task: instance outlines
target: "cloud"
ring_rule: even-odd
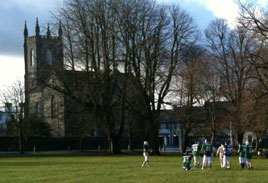
[[[202,31],[203,30],[206,28],[210,21],[211,21],[216,17],[210,9],[203,3],[205,1],[201,0],[179,0],[181,1],[175,0],[157,0],[157,2],[167,4],[179,4],[183,10],[184,10],[189,14],[192,16],[196,23]]]
[[[7,86],[8,86],[18,80],[23,80],[24,72],[24,63],[23,58],[18,57],[2,56],[0,54],[0,90],[3,89]]]
[[[39,17],[40,22],[41,26],[51,21],[50,12],[54,10],[58,3],[62,2],[62,0],[10,0],[8,1],[1,1],[0,6],[0,13],[1,11],[0,20],[0,55],[18,55],[23,56],[23,37],[24,21],[27,20],[28,25],[29,35],[34,34],[34,30],[35,22],[36,17]]]
[[[234,26],[236,23],[236,19],[238,15],[239,9],[238,7],[233,0],[226,0],[222,1],[218,0],[185,0],[186,2],[191,3],[197,3],[213,13],[217,18],[223,18],[227,20],[229,24],[229,25]]]
[[[23,8],[29,7],[33,7],[43,10],[50,10],[54,8],[55,6],[59,1],[55,0],[10,0],[11,3],[16,4],[21,7],[25,7]]]

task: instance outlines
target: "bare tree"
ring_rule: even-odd
[[[71,2],[65,2],[59,9],[57,16],[62,23],[63,31],[63,39],[65,47],[65,60],[67,71],[57,72],[57,77],[60,81],[60,87],[47,84],[48,86],[57,90],[74,100],[86,106],[88,110],[94,111],[96,115],[101,117],[101,123],[106,131],[110,149],[114,153],[120,152],[119,141],[125,127],[126,115],[130,113],[137,113],[144,117],[145,125],[145,138],[150,141],[155,154],[159,154],[158,145],[158,140],[159,118],[160,110],[166,96],[169,92],[170,84],[172,78],[175,70],[181,58],[181,49],[196,40],[196,28],[191,17],[177,6],[170,6],[168,7],[156,4],[153,0],[140,1],[106,0],[95,0],[91,1],[77,0]],[[141,102],[144,109],[134,105],[133,99],[136,95],[136,100]],[[66,79],[66,72],[70,74]]]
[[[134,83],[133,83],[142,97],[145,105],[145,111],[142,115],[145,120],[145,127],[146,131],[145,138],[151,142],[152,147],[154,154],[159,154],[159,139],[158,141],[159,118],[160,110],[169,91],[172,78],[181,58],[181,52],[182,48],[196,40],[196,28],[191,17],[177,6],[171,6],[167,7],[158,5],[152,1],[136,1],[134,2],[126,1],[121,12],[122,16],[120,33],[122,43],[123,43],[128,57],[131,64],[131,71],[135,78]]]
[[[6,107],[7,111],[11,117],[10,121],[8,121],[8,130],[9,134],[7,135],[11,135],[17,137],[18,137],[19,145],[19,150],[22,155],[24,152],[24,148],[25,140],[29,137],[49,137],[51,134],[51,129],[48,123],[47,123],[42,119],[38,116],[28,115],[30,116],[25,116],[24,105],[25,107],[25,99],[24,86],[22,82],[18,80],[11,85],[9,86],[0,93],[1,102],[6,104]]]
[[[268,68],[266,60],[267,56],[267,48],[268,28],[267,23],[268,12],[267,7],[263,8],[257,5],[258,4],[254,1],[248,1],[242,2],[239,0],[237,0],[237,3],[240,8],[240,13],[239,22],[241,26],[248,30],[257,41],[255,43],[255,52],[251,53],[251,56],[250,63],[254,69],[254,74],[252,77],[258,81],[262,86],[264,90],[263,89],[263,93],[260,93],[259,98],[265,97],[268,93],[268,77],[266,73]]]
[[[184,109],[179,113],[177,115],[179,121],[181,126],[182,132],[182,152],[186,152],[186,148],[189,134],[191,133],[193,129],[199,128],[198,123],[204,119],[198,113],[198,109],[194,106],[198,103],[198,101],[200,94],[199,88],[201,72],[200,68],[202,63],[202,58],[205,50],[201,46],[193,44],[194,45],[189,45],[182,50],[182,54],[181,61],[182,61],[176,72],[178,73],[178,78],[179,76],[184,83],[177,83],[177,92],[180,92],[180,97],[179,108]],[[196,120],[199,118],[201,120]]]
[[[118,39],[118,35],[119,29],[117,24],[119,15],[117,11],[120,7],[120,1],[105,0],[97,1],[91,1],[77,0],[72,2],[65,2],[59,9],[58,16],[62,23],[63,31],[63,36],[65,48],[65,66],[67,70],[61,72],[57,72],[57,77],[60,81],[60,87],[47,84],[51,88],[55,89],[69,97],[72,100],[86,107],[84,110],[93,111],[94,116],[98,116],[98,120],[101,121],[101,125],[105,129],[109,144],[110,151],[113,153],[120,153],[120,146],[119,141],[125,127],[126,111],[126,97],[131,95],[128,89],[129,68],[126,55],[123,55],[122,48]],[[120,67],[124,72],[119,74]],[[67,72],[70,77],[65,77]]]
[[[245,127],[247,131],[254,132],[256,136],[255,147],[256,151],[258,150],[259,146],[259,141],[261,141],[262,137],[266,135],[268,127],[267,104],[267,99],[266,97],[258,98],[260,92],[261,94],[262,90],[258,87],[262,85],[258,84],[253,85],[252,86],[252,91],[248,92],[247,95],[247,101],[244,102],[243,107],[242,105],[244,114],[243,115],[245,123],[246,122]]]
[[[19,150],[22,155],[24,152],[24,141],[23,143],[24,137],[25,126],[24,123],[24,115],[23,106],[25,98],[24,97],[24,87],[21,81],[16,81],[16,82],[1,92],[2,97],[1,98],[2,102],[10,104],[10,106],[8,106],[8,111],[9,109],[10,114],[12,114],[13,121],[14,121],[16,126],[15,130],[17,130],[17,133],[14,133],[17,135],[19,142]],[[14,109],[12,107],[13,105]]]
[[[231,109],[232,121],[230,121],[230,129],[231,141],[232,139],[232,132],[234,129],[240,142],[243,137],[244,132],[241,107],[243,102],[245,98],[245,93],[249,85],[252,68],[249,62],[251,52],[253,52],[254,48],[254,40],[251,35],[250,32],[243,28],[238,26],[237,28],[231,31],[228,26],[225,20],[217,19],[211,23],[209,27],[205,32],[207,40],[210,53],[214,58],[217,63],[217,68],[220,74],[221,78],[221,88],[223,96],[232,104]]]
[[[227,110],[225,111],[226,106],[224,102],[221,102],[222,97],[220,85],[221,79],[220,74],[217,70],[215,62],[213,57],[209,54],[208,54],[206,50],[203,50],[203,54],[197,58],[201,59],[200,60],[200,64],[198,66],[198,70],[199,74],[197,78],[198,82],[197,83],[197,89],[196,100],[199,106],[203,106],[201,109],[203,113],[204,119],[206,126],[210,127],[211,143],[213,144],[215,143],[216,135],[220,130],[220,126],[223,122],[223,116],[222,118],[223,113],[228,114]]]

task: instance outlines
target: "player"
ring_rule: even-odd
[[[246,146],[242,144],[243,145],[239,144],[238,150],[239,156],[239,162],[241,166],[241,169],[244,169],[245,163],[245,158]]]
[[[190,170],[192,168],[191,159],[192,159],[189,153],[188,155],[187,153],[182,157],[183,165],[183,169],[186,171]]]
[[[204,153],[203,159],[202,170],[207,167],[208,164],[211,169],[212,167],[212,163],[213,149],[211,144],[205,140],[205,142],[202,147],[202,150]]]
[[[223,143],[222,142],[218,149],[216,155],[217,153],[217,157],[218,155],[220,159],[220,164],[221,168],[224,168],[224,161],[223,157],[224,159],[224,154],[225,148]]]
[[[245,159],[246,157],[246,165],[249,170],[253,168],[252,165],[251,160],[252,156],[253,148],[252,144],[247,141],[246,144]]]
[[[233,149],[233,148],[230,143],[226,144],[228,143],[225,143],[224,156],[223,160],[225,169],[231,169],[231,157]]]
[[[149,165],[149,154],[150,150],[149,149],[149,145],[147,141],[144,141],[143,149],[144,163],[143,161],[142,166],[143,168],[146,163],[148,167]]]
[[[198,141],[197,143],[193,144],[192,147],[192,152],[194,161],[194,165],[195,167],[199,167],[200,163],[200,151],[202,147]]]

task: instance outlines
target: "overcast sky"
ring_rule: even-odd
[[[29,35],[34,35],[35,18],[39,17],[39,24],[43,27],[49,22],[51,21],[51,16],[50,12],[55,10],[58,4],[64,0],[7,0],[9,1],[0,0],[0,89],[3,89],[4,87],[13,83],[18,79],[23,80],[24,71],[23,48],[23,37],[24,21],[27,20]],[[210,21],[218,17],[227,19],[232,26],[237,14],[238,9],[233,1],[234,0],[156,0],[162,3],[177,3],[192,16],[201,30],[206,28]]]

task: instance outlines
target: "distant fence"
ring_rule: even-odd
[[[24,150],[27,151],[32,151],[35,146],[35,151],[42,151],[63,150],[78,150],[80,149],[79,140],[71,138],[42,138],[32,137],[24,140]],[[102,149],[100,150],[108,149],[108,145],[107,138],[103,137],[95,137],[93,138],[85,138],[83,141],[83,150],[97,150]],[[18,151],[18,137],[0,137],[0,151]],[[143,144],[144,143],[140,140],[133,140],[131,146],[132,144],[132,149],[141,149]],[[120,141],[120,145],[122,149],[128,149],[128,139],[123,137]]]

